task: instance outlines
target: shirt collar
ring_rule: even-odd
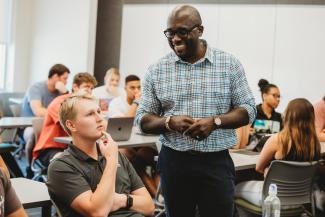
[[[211,48],[207,43],[205,40],[201,39],[202,41],[205,45],[207,47],[204,57],[199,60],[195,63],[193,64],[204,62],[206,60],[207,60],[211,63],[213,63],[214,58],[213,57],[213,52]],[[178,62],[188,64],[190,64],[186,62],[182,60],[181,59],[181,58],[176,55],[175,52],[172,52],[171,61],[174,62]]]
[[[70,144],[69,147],[68,151],[75,157],[80,160],[85,161],[101,161],[103,157],[100,150],[99,146],[96,142],[96,146],[98,155],[98,160],[96,160],[91,157],[81,150],[76,146],[74,144]]]

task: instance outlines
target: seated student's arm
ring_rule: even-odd
[[[138,105],[134,103],[132,103],[128,112],[127,117],[135,117],[137,111]]]
[[[141,213],[145,215],[146,216],[153,216],[155,207],[153,201],[148,191],[145,187],[143,187],[131,192],[131,196],[133,197],[133,205],[130,209]]]
[[[152,216],[154,212],[154,204],[152,199],[148,191],[144,186],[140,178],[132,165],[129,161],[124,155],[120,153],[119,156],[121,160],[121,164],[127,171],[129,175],[130,184],[131,190],[130,194],[133,199],[133,205],[130,209],[135,211],[141,213],[146,216]],[[114,211],[119,209],[121,208],[125,208],[127,204],[127,198],[125,194],[120,194],[116,193],[114,203]]]
[[[130,196],[133,198],[133,205],[130,209],[142,214],[146,216],[152,216],[154,213],[154,204],[152,199],[149,193],[145,187],[141,187],[141,188],[131,192]],[[114,199],[114,203],[113,207],[111,211],[115,211],[120,209],[122,208],[126,208],[127,202],[127,198],[126,194],[123,194],[115,193]]]
[[[42,104],[40,100],[31,100],[30,103],[31,108],[36,117],[44,117],[46,114],[47,110]]]
[[[321,142],[325,142],[325,129],[323,129],[316,127],[316,131],[318,136],[319,141]]]
[[[278,134],[275,134],[270,137],[265,144],[260,154],[258,161],[256,165],[256,171],[262,174],[264,174],[276,153],[279,149],[278,138]]]
[[[76,211],[84,216],[97,216],[107,216],[112,211],[113,203],[114,203],[115,187],[116,174],[118,158],[118,150],[117,145],[109,135],[109,139],[107,145],[104,145],[102,142],[100,145],[101,152],[106,159],[106,165],[104,169],[103,174],[99,183],[94,193],[90,190],[89,190],[80,194],[72,201],[71,206]]]
[[[6,216],[7,217],[28,217],[23,207],[20,207],[19,209],[12,213]]]
[[[246,147],[248,143],[250,130],[250,125],[247,125],[236,129],[237,139],[237,144],[232,148],[237,149],[242,149]]]
[[[57,124],[59,124],[59,110],[62,102],[62,98],[61,97],[59,98],[55,98],[49,105],[47,109],[47,115],[51,117],[52,121]]]
[[[141,93],[139,93],[135,95],[135,98],[132,104],[131,105],[127,115],[129,117],[135,117],[137,112],[139,102],[141,98]]]
[[[9,178],[10,178],[10,174],[8,169],[6,165],[1,156],[0,157],[0,167],[3,171],[5,175]]]

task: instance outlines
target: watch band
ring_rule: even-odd
[[[131,208],[133,205],[133,198],[129,195],[131,194],[126,194],[127,197],[127,201],[126,208],[130,209],[128,208]]]
[[[174,131],[169,127],[169,123],[172,116],[168,116],[165,121],[165,126],[167,130],[172,131]]]

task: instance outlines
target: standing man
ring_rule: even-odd
[[[231,217],[233,213],[234,183],[235,174],[234,165],[227,149],[236,144],[236,135],[233,129],[252,123],[255,117],[256,110],[253,96],[247,82],[244,70],[240,62],[233,56],[220,50],[212,48],[205,41],[200,39],[204,30],[199,12],[194,7],[186,5],[176,7],[171,13],[168,19],[167,28],[164,32],[173,51],[151,67],[145,77],[142,99],[137,115],[137,122],[145,133],[161,134],[162,148],[159,157],[158,167],[160,171],[162,188],[166,205],[168,217],[192,217],[197,206],[201,217]]]

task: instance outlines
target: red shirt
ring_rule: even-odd
[[[64,94],[66,95],[59,96],[54,99],[49,105],[47,109],[47,113],[45,117],[44,124],[40,135],[38,141],[33,150],[33,159],[37,159],[39,155],[40,151],[50,148],[59,148],[66,149],[68,145],[61,143],[59,143],[54,141],[54,137],[61,137],[68,136],[68,135],[63,129],[60,124],[59,119],[59,109],[62,102],[72,94]]]

